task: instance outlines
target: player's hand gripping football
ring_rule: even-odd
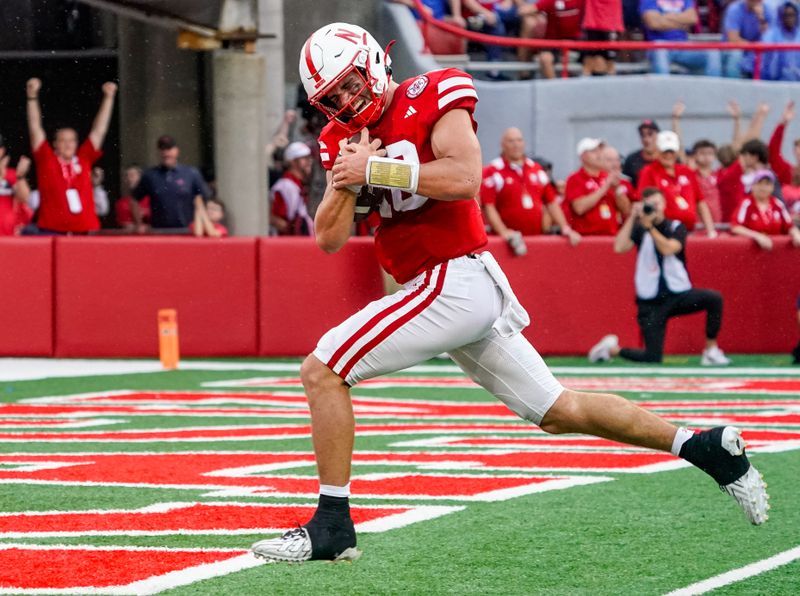
[[[334,164],[332,171],[332,180],[334,189],[339,190],[352,186],[363,186],[366,182],[366,169],[368,158],[373,155],[382,157],[386,155],[386,149],[379,149],[382,140],[376,138],[370,141],[367,128],[361,130],[361,135],[358,143],[348,142],[344,138],[340,143],[340,152]]]

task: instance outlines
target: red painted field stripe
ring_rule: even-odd
[[[162,512],[67,512],[34,514],[24,513],[0,514],[0,533],[88,532],[121,531],[173,531],[178,533],[182,530],[194,531],[211,530],[242,530],[266,528],[287,529],[308,521],[317,507],[294,505],[272,507],[198,503],[193,505]],[[353,520],[357,524],[408,511],[408,506],[382,509],[363,507],[353,507],[351,511]]]
[[[198,565],[231,559],[246,552],[159,550],[150,551],[118,549],[99,550],[57,549],[38,550],[13,548],[0,550],[0,587],[24,590],[38,589],[97,588],[122,585]]]

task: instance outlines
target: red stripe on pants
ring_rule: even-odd
[[[425,299],[407,313],[389,325],[375,337],[364,345],[347,363],[338,374],[345,379],[355,364],[367,353],[373,349],[396,330],[419,314],[432,303],[441,293],[443,287],[447,266],[446,262],[439,267],[441,267],[435,288]]]

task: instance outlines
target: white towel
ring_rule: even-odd
[[[486,251],[479,255],[480,260],[502,293],[503,299],[502,313],[493,324],[493,329],[502,337],[511,337],[518,334],[530,324],[530,317],[513,292],[507,278],[494,257],[490,252]]]

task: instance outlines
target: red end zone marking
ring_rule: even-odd
[[[65,512],[33,512],[0,514],[0,535],[16,537],[26,534],[102,534],[106,533],[177,534],[186,532],[199,533],[206,531],[217,533],[257,533],[289,529],[307,521],[313,515],[316,506],[215,503],[167,503],[152,507],[127,511]],[[388,507],[384,508],[354,507],[350,511],[356,525],[411,511],[410,507]]]
[[[124,585],[169,573],[201,565],[228,560],[243,554],[247,551],[140,549],[111,548],[101,549],[45,547],[39,550],[34,546],[21,548],[0,546],[0,587],[20,590],[86,588],[99,588]]]

